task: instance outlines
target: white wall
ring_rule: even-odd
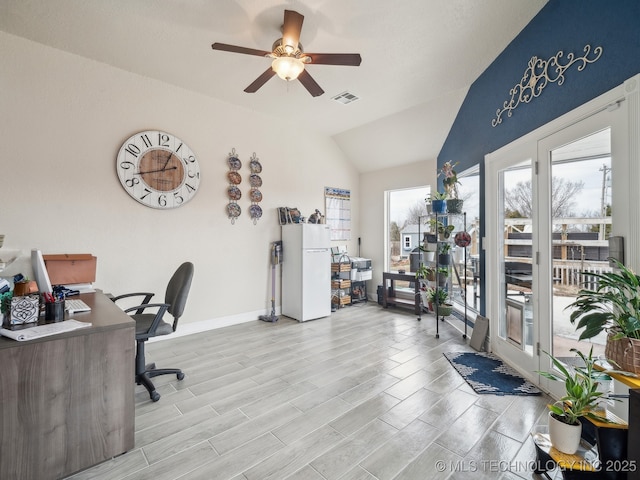
[[[435,189],[437,176],[436,165],[436,159],[430,159],[406,165],[362,174],[360,178],[360,208],[361,220],[360,224],[361,240],[361,256],[372,260],[373,272],[373,278],[368,284],[368,296],[375,300],[377,286],[382,284],[382,274],[384,270],[384,260],[385,248],[384,241],[386,233],[385,222],[385,191],[430,185]],[[401,145],[397,150],[401,152]]]
[[[98,257],[96,286],[114,294],[145,290],[163,293],[171,273],[186,259],[195,263],[195,277],[182,324],[207,321],[212,327],[256,318],[270,309],[269,243],[281,237],[275,207],[294,206],[307,217],[317,208],[324,211],[324,186],[352,189],[352,219],[359,219],[358,174],[330,138],[299,130],[295,126],[179,88],[0,32],[0,148],[2,190],[0,232],[6,235],[4,249],[20,249],[26,258],[34,246],[46,253],[92,253]],[[183,139],[199,157],[202,178],[199,192],[186,206],[168,211],[160,211],[140,205],[123,190],[116,175],[115,158],[122,143],[135,132],[150,129],[165,130]],[[226,216],[227,155],[234,147],[243,163],[242,214],[233,226]],[[254,226],[248,215],[248,159],[255,151],[262,165],[263,218]],[[7,276],[20,271],[28,275],[28,261],[21,260],[1,274]],[[352,239],[361,236],[355,220]],[[354,252],[353,240],[347,247]]]

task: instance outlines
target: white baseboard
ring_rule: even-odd
[[[169,340],[176,337],[199,333],[220,328],[258,320],[260,315],[264,315],[269,312],[261,311],[248,312],[230,316],[210,319],[201,321],[186,323],[179,323],[177,330],[173,334],[154,337],[147,341],[150,342]],[[281,314],[277,309],[276,314]]]

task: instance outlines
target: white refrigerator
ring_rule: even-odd
[[[295,319],[301,322],[328,316],[331,312],[331,267],[330,234],[329,226],[325,224],[303,224],[288,224],[282,226],[282,314]]]

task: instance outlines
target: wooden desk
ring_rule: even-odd
[[[382,305],[385,309],[390,305],[406,305],[413,306],[416,315],[421,316],[421,308],[419,292],[419,283],[414,274],[405,274],[390,272],[383,272],[383,301]],[[395,296],[395,281],[405,281],[414,283],[414,299],[409,299],[399,298]]]
[[[58,479],[87,468],[132,449],[134,445],[134,372],[135,322],[102,293],[81,294],[80,299],[92,307],[92,311],[64,317],[92,323],[92,327],[30,341],[19,342],[0,336],[0,479]]]

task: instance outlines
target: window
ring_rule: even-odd
[[[421,216],[426,216],[426,205],[425,200],[431,190],[429,186],[386,191],[386,207],[387,229],[385,265],[385,271],[394,272],[401,270],[410,271],[410,257],[413,246],[419,244],[418,235],[418,225]]]
[[[457,175],[460,183],[458,187],[459,197],[464,201],[463,210],[466,214],[466,231],[471,235],[471,243],[467,248],[467,254],[466,263],[458,273],[460,280],[456,290],[458,294],[454,294],[453,301],[464,307],[465,297],[467,301],[467,306],[477,312],[481,311],[480,302],[481,283],[480,266],[480,184],[479,165]],[[458,276],[454,276],[454,282],[458,282]],[[461,287],[467,278],[465,288]]]

